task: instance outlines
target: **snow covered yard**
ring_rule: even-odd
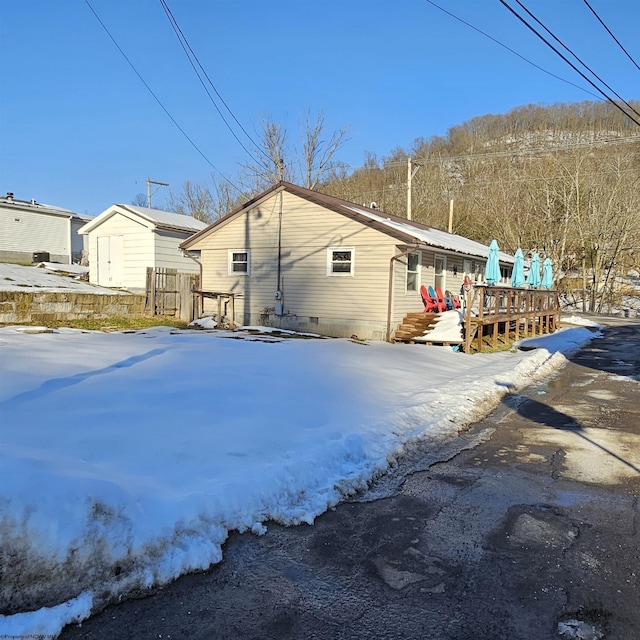
[[[344,340],[261,339],[239,332],[177,331],[164,327],[134,332],[106,333],[66,329],[36,334],[9,327],[0,329],[0,399],[2,483],[0,487],[0,558],[3,571],[0,598],[0,635],[58,634],[65,624],[83,619],[106,602],[221,561],[223,544],[230,529],[264,534],[269,520],[286,524],[307,523],[384,472],[412,441],[436,442],[456,436],[461,426],[486,413],[509,389],[517,389],[565,362],[563,353],[591,339],[594,334],[584,326],[536,340],[535,351],[468,355],[443,347],[373,343],[363,345]]]
[[[28,266],[4,263],[0,263],[0,291],[35,291],[66,292],[104,294],[113,294],[119,292],[96,286],[80,279],[88,273],[88,268],[75,265],[52,263],[47,262],[36,266]]]

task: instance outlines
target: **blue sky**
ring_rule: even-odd
[[[448,128],[478,115],[505,112],[519,105],[592,100],[593,96],[540,71],[423,0],[271,0],[167,0],[172,12],[214,84],[239,121],[255,138],[262,117],[284,123],[295,142],[304,110],[324,111],[327,130],[349,127],[349,139],[337,158],[353,167],[362,165],[366,151],[382,157],[398,146],[408,148],[416,138],[445,134]],[[123,58],[83,0],[0,0],[0,192],[96,215],[113,203],[128,203],[140,193],[146,193],[146,177],[167,183],[176,192],[185,180],[207,180],[213,169],[182,135]],[[152,90],[217,171],[232,179],[248,156],[221,120],[194,74],[158,0],[88,0]],[[582,0],[528,0],[523,3],[625,99],[640,99],[640,72],[604,30]],[[593,92],[592,88],[509,13],[497,0],[435,0],[438,4],[496,38],[549,71]],[[636,0],[588,0],[636,61],[640,62],[640,3]],[[162,187],[153,198],[160,203],[169,192]]]

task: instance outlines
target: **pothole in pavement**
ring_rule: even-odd
[[[517,548],[542,548],[567,549],[573,544],[579,534],[579,529],[571,522],[556,508],[543,505],[517,505],[509,509],[503,524],[493,537],[492,542],[496,548],[512,549]]]
[[[557,624],[557,629],[559,637],[565,640],[601,640],[606,637],[605,632],[608,620],[611,616],[610,612],[600,609],[580,609],[580,610],[562,615]]]

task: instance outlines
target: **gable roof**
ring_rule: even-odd
[[[488,246],[461,236],[426,226],[420,223],[352,203],[339,198],[301,187],[287,182],[281,181],[181,243],[180,247],[187,249],[200,239],[208,235],[245,211],[256,206],[276,193],[285,191],[336,212],[382,232],[405,244],[420,244],[477,257],[487,258],[489,250]],[[501,251],[499,257],[501,261],[513,263],[515,258]]]
[[[138,218],[142,220],[147,227],[151,228],[192,233],[205,229],[207,224],[192,217],[176,213],[130,205],[117,204],[111,206],[79,230],[79,233],[86,234],[90,232],[118,212],[130,218]]]

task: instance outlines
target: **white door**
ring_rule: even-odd
[[[122,286],[123,264],[123,236],[101,236],[97,238],[97,272],[98,285],[108,287],[117,287]]]

